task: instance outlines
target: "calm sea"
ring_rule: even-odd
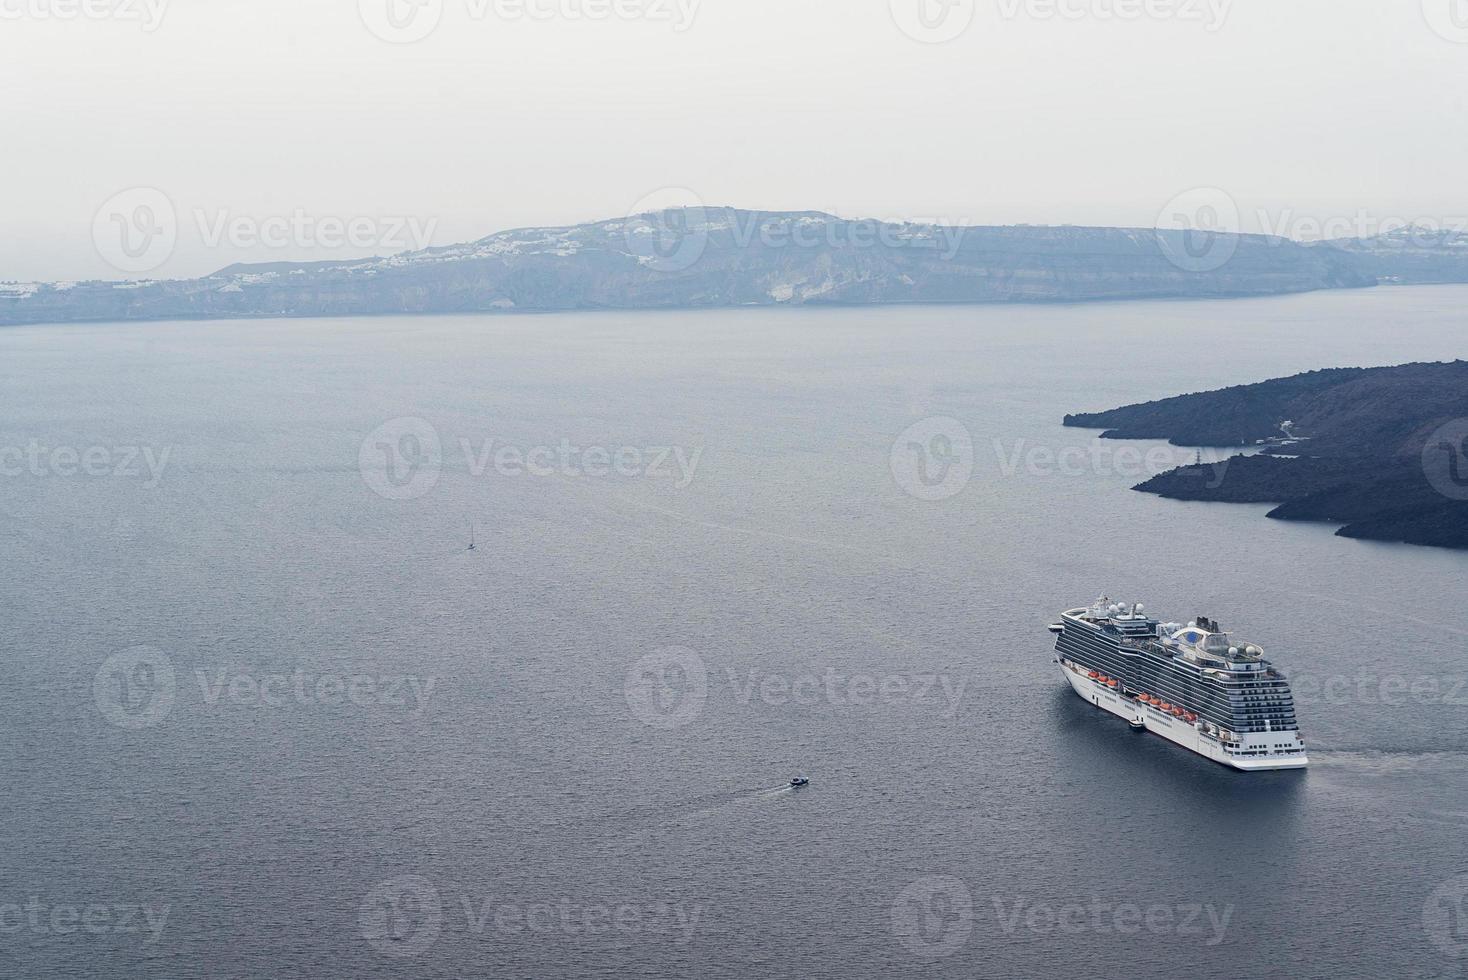
[[[8,679],[0,753],[0,974],[27,978],[894,977],[1463,977],[1468,931],[1468,554],[1341,540],[1329,526],[1269,522],[1264,507],[1175,503],[1128,491],[1150,472],[1192,459],[1191,451],[1061,428],[1062,415],[1325,367],[1468,357],[1467,288],[1427,286],[1246,301],[60,326],[0,330],[0,633]],[[1105,592],[1175,620],[1208,614],[1264,648],[1297,681],[1309,772],[1239,775],[1128,727],[1075,698],[1050,662],[1049,621]]]

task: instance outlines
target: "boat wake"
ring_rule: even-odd
[[[1325,766],[1345,768],[1363,772],[1385,774],[1412,773],[1440,773],[1458,775],[1468,774],[1468,752],[1381,748],[1359,749],[1328,749],[1312,748],[1311,759],[1319,759]]]
[[[731,807],[746,807],[769,803],[796,795],[796,787],[787,784],[764,788],[752,788],[709,794],[684,800],[646,805],[606,814],[603,820],[628,826],[661,827],[689,817],[713,814]]]

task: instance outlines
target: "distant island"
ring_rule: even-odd
[[[1209,464],[1186,466],[1155,476],[1134,489],[1174,499],[1277,504],[1269,518],[1342,523],[1337,533],[1347,537],[1468,549],[1468,360],[1443,363],[1416,363],[1393,367],[1330,369],[1226,389],[1184,395],[1103,412],[1065,416],[1066,426],[1105,429],[1102,439],[1164,439],[1176,445],[1263,447],[1258,453],[1234,456],[1225,468]]]
[[[53,322],[667,309],[925,303],[1063,302],[1152,298],[1246,297],[1413,282],[1468,282],[1468,237],[1413,229],[1373,238],[1306,244],[1279,237],[1165,230],[1057,226],[964,227],[849,220],[818,212],[763,212],[726,208],[676,209],[581,225],[505,231],[471,243],[350,261],[237,265],[198,279],[0,284],[0,325]]]

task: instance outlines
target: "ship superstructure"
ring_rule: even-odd
[[[1072,689],[1085,700],[1127,719],[1133,728],[1155,732],[1184,747],[1238,770],[1303,769],[1308,763],[1288,680],[1266,659],[1260,646],[1236,641],[1213,620],[1201,616],[1187,624],[1167,623],[1148,616],[1142,604],[1117,603],[1103,597],[1091,606],[1068,610],[1050,630],[1057,635],[1054,658]]]

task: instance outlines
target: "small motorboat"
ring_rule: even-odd
[[[798,776],[790,779],[790,786],[793,788],[797,788],[809,785],[809,778]]]
[[[1129,719],[1130,728],[1140,731],[1145,729],[1145,723],[1143,719],[1137,718]]]

